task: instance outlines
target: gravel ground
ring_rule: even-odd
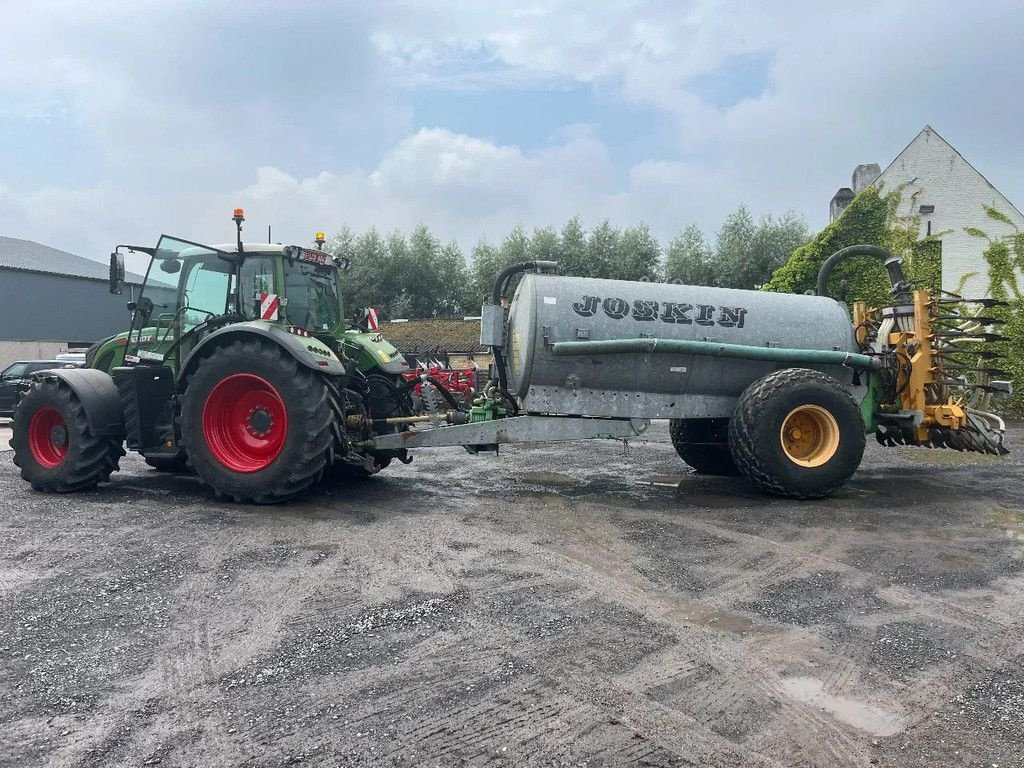
[[[1024,766],[1024,452],[1004,459],[872,444],[855,479],[830,501],[798,503],[762,497],[741,480],[695,477],[675,456],[664,425],[654,425],[646,440],[629,445],[593,442],[503,449],[499,458],[439,449],[354,487],[328,483],[298,503],[270,509],[219,504],[193,478],[161,475],[130,456],[112,483],[94,492],[62,497],[34,494],[19,480],[7,454],[0,454],[0,681],[0,765],[137,765],[840,766]],[[1011,448],[1024,449],[1024,427],[1007,436]]]

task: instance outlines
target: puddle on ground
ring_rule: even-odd
[[[986,527],[1003,529],[1008,537],[1019,540],[1024,541],[1024,511],[1000,507],[996,507],[993,511],[989,519],[985,524]]]
[[[674,488],[678,488],[685,478],[677,475],[656,475],[644,480],[637,480],[637,484],[659,487]]]
[[[886,711],[878,707],[845,697],[827,693],[821,680],[807,677],[795,677],[780,681],[786,694],[799,701],[810,704],[830,713],[836,719],[849,725],[877,736],[891,736],[901,731],[906,726],[906,718]]]
[[[770,503],[768,499],[729,494],[693,493],[688,491],[682,486],[675,495],[675,501],[680,504],[692,507],[715,509],[745,508],[754,507],[763,507]]]
[[[529,484],[562,487],[574,487],[582,484],[582,481],[569,475],[556,472],[540,471],[522,472],[517,478],[520,482]]]
[[[936,556],[938,560],[951,567],[966,569],[979,564],[977,560],[965,555],[950,553],[941,553]]]
[[[672,622],[682,621],[730,633],[743,635],[766,628],[755,624],[750,617],[717,609],[706,603],[694,600],[689,600],[673,595],[667,599],[678,605],[664,614],[664,618]]]

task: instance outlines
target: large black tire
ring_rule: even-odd
[[[681,459],[699,474],[726,476],[735,476],[739,474],[732,457],[728,443],[728,419],[721,418],[709,419],[670,419],[670,436],[673,445]]]
[[[729,425],[729,443],[734,462],[742,475],[768,493],[795,499],[823,498],[846,483],[858,468],[865,448],[865,428],[859,407],[844,386],[834,379],[820,372],[806,369],[782,369],[753,382],[740,397]]]
[[[327,395],[327,387],[321,375],[305,367],[273,343],[255,336],[214,349],[188,378],[181,404],[181,434],[189,468],[218,495],[238,502],[275,503],[293,498],[321,479],[331,448],[333,418]]]
[[[84,407],[70,387],[58,379],[46,379],[35,384],[23,396],[14,413],[13,436],[9,443],[14,450],[13,463],[21,469],[21,475],[36,491],[64,493],[86,490],[109,480],[110,475],[119,468],[119,460],[125,453],[121,439],[92,435]]]

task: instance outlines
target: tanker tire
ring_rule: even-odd
[[[859,467],[865,447],[865,431],[860,409],[847,390],[836,380],[820,372],[807,369],[791,368],[774,372],[752,383],[740,396],[729,424],[729,445],[735,465],[743,476],[769,494],[796,499],[813,499],[826,497],[845,484]],[[832,415],[838,425],[839,441],[834,454],[819,467],[801,466],[787,456],[782,444],[781,433],[783,423],[793,410],[804,405],[818,406]]]
[[[182,446],[186,454],[188,467],[221,499],[260,504],[280,503],[296,497],[321,479],[330,454],[333,416],[328,400],[327,385],[319,374],[303,366],[274,344],[256,336],[215,348],[188,377],[181,407]],[[257,377],[271,388],[283,407],[287,423],[286,433],[279,451],[267,465],[251,471],[235,471],[215,456],[204,430],[204,412],[208,400],[216,387],[227,380],[239,376]]]
[[[670,424],[670,435],[673,446],[680,458],[698,474],[722,476],[735,476],[740,473],[734,462],[727,442],[728,426],[728,419],[671,419]]]
[[[21,477],[37,491],[52,493],[67,493],[93,489],[99,482],[107,482],[113,472],[119,470],[119,460],[125,453],[121,440],[109,437],[95,436],[90,431],[85,410],[80,400],[66,384],[56,379],[45,379],[31,387],[22,397],[14,413],[13,434],[9,444],[14,450],[13,463],[21,469]],[[66,432],[66,444],[63,457],[54,463],[60,448],[53,446],[42,448],[52,452],[48,466],[41,462],[32,449],[30,430],[34,415],[45,409],[57,415]],[[38,448],[41,435],[37,435],[36,444]]]

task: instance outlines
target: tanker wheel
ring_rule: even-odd
[[[728,447],[728,419],[717,418],[713,419],[670,419],[670,436],[673,445],[681,459],[699,474],[726,476],[734,476],[739,474]]]
[[[21,469],[21,476],[37,491],[63,493],[86,490],[108,480],[112,472],[119,470],[119,459],[125,453],[120,439],[93,435],[89,428],[84,406],[69,386],[55,379],[47,379],[35,384],[22,398],[14,413],[13,436],[9,444],[14,450],[13,463]]]
[[[295,359],[274,344],[254,336],[215,349],[188,378],[181,406],[182,443],[189,466],[218,496],[234,500],[267,504],[290,500],[320,480],[332,445],[332,412],[328,401],[326,384],[319,374],[298,364]]]
[[[729,443],[734,462],[743,476],[770,494],[799,499],[821,498],[827,496],[846,483],[858,468],[865,448],[865,428],[859,407],[844,386],[834,379],[820,372],[804,369],[783,369],[753,382],[740,397],[729,425]]]
[[[173,456],[144,456],[144,460],[146,464],[160,472],[181,474],[190,472],[186,457],[182,452],[177,455]]]

